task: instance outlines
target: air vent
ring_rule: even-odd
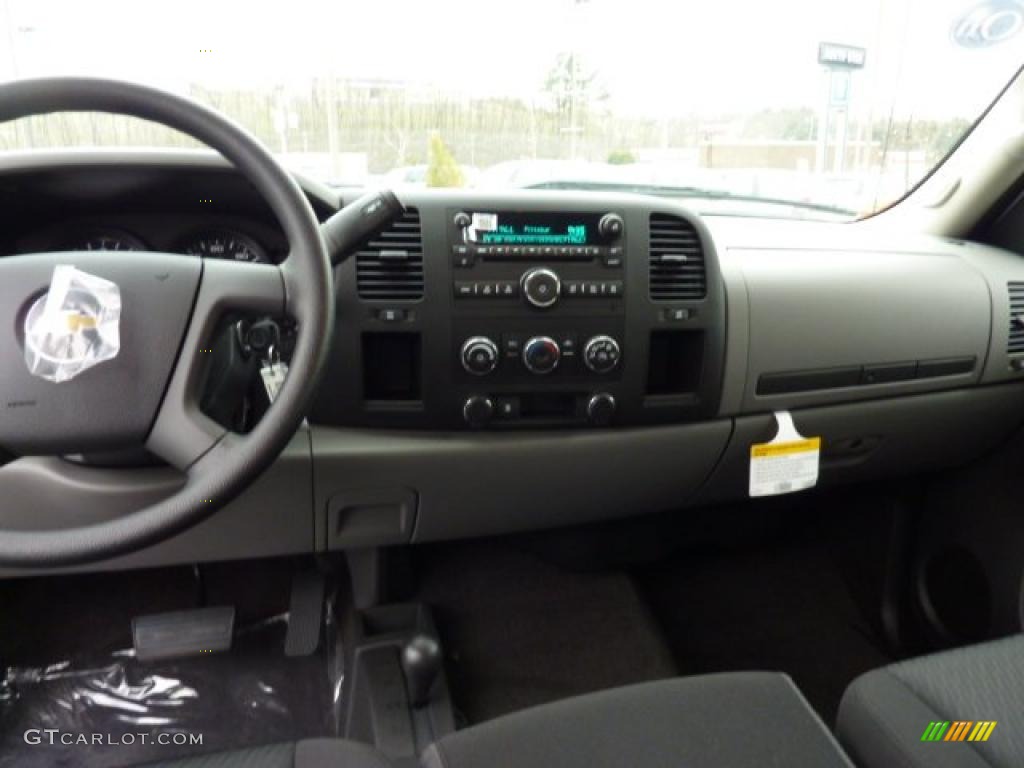
[[[1024,353],[1024,282],[1008,282],[1010,320],[1007,348],[1008,355],[1016,355]]]
[[[422,298],[424,290],[423,257],[420,221],[418,210],[409,208],[405,214],[386,230],[372,239],[356,254],[357,288],[359,297],[368,300],[393,301],[410,301]]]
[[[661,301],[702,299],[706,294],[706,278],[703,252],[700,238],[693,225],[683,218],[662,214],[652,214],[650,218],[650,244],[649,253],[650,299]]]

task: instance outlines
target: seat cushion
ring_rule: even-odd
[[[862,768],[915,768],[920,765],[939,768],[1019,768],[1024,765],[1024,636],[1019,636],[917,658],[867,673],[850,684],[840,704],[837,729],[841,743]],[[995,721],[997,725],[986,742],[921,741],[930,722],[970,721],[972,732],[978,721]]]
[[[427,768],[673,768],[780,766],[851,767],[833,738],[787,676],[776,673],[729,673],[641,684],[578,697],[522,711],[451,734],[426,750],[422,758]]]
[[[373,749],[365,745],[339,739],[309,739],[293,743],[284,743],[213,753],[175,760],[146,764],[146,768],[391,768],[389,761]]]

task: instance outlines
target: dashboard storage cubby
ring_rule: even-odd
[[[700,386],[703,364],[704,335],[702,331],[680,330],[665,331],[661,330],[651,333],[648,359],[647,396],[666,396],[697,393]]]

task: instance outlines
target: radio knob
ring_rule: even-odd
[[[624,228],[624,221],[620,215],[612,213],[602,216],[598,223],[598,232],[604,239],[617,239],[623,234]]]
[[[490,339],[483,336],[475,336],[466,340],[461,349],[461,362],[466,371],[475,375],[486,375],[494,370],[498,362],[498,346]]]
[[[531,305],[540,308],[548,308],[556,303],[560,295],[561,283],[557,274],[548,268],[535,268],[524,273],[521,280],[522,294]]]
[[[471,217],[468,213],[461,211],[456,213],[453,220],[454,225],[459,229],[464,229],[470,226],[472,221]]]
[[[590,398],[587,404],[586,411],[588,420],[593,424],[599,426],[606,426],[612,422],[616,409],[616,402],[613,396],[608,393],[597,393]]]
[[[621,352],[618,342],[612,337],[605,335],[597,335],[588,340],[584,348],[583,356],[585,364],[591,371],[601,374],[607,373],[615,369],[620,362]]]
[[[532,337],[524,346],[522,355],[523,363],[527,369],[536,374],[548,374],[556,368],[560,359],[561,352],[557,343],[548,336]]]
[[[468,398],[465,403],[463,409],[463,415],[465,420],[470,426],[477,427],[481,427],[487,424],[491,419],[494,413],[494,405],[492,400],[488,397],[480,395],[473,395]]]

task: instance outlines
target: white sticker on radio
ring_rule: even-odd
[[[779,495],[808,489],[816,485],[819,473],[821,437],[805,438],[797,431],[789,411],[775,413],[778,430],[774,439],[767,443],[751,445],[749,491],[751,497]]]
[[[494,232],[498,227],[498,216],[494,213],[472,213],[472,228],[478,232]]]

